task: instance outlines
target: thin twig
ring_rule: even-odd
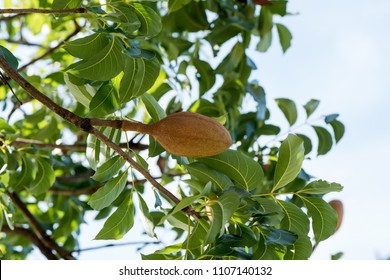
[[[14,229],[10,229],[7,225],[3,225],[1,229],[2,232],[9,234],[17,234],[22,236],[26,238],[32,242],[41,252],[47,259],[52,260],[58,260],[58,257],[54,254],[53,254],[51,249],[44,244],[35,234],[34,232],[28,229],[18,226],[14,226]]]
[[[20,14],[18,15],[25,14],[71,14],[86,13],[89,11],[88,10],[84,8],[66,9],[39,9],[33,8],[21,9],[17,9],[12,8],[8,9],[0,9],[0,14]]]

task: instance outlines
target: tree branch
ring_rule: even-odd
[[[48,143],[36,140],[31,139],[17,138],[17,139],[13,141],[10,145],[17,147],[23,147],[27,146],[32,145],[38,148],[42,148],[59,149],[66,153],[66,152],[79,151],[83,151],[87,148],[87,144],[82,143],[78,144],[68,144],[70,145],[62,144]],[[130,148],[131,150],[138,151],[144,150],[148,148],[148,145],[140,144],[142,143],[136,143],[130,142],[128,143],[121,143],[118,145],[122,148]]]
[[[26,206],[15,193],[7,191],[8,196],[10,197],[12,201],[15,205],[21,212],[23,216],[30,225],[35,232],[40,241],[47,247],[57,251],[60,256],[65,259],[75,259],[70,252],[65,249],[61,247],[48,236],[45,231],[40,224],[27,208]]]
[[[88,10],[84,8],[68,9],[38,9],[34,8],[20,9],[16,9],[10,8],[12,9],[0,9],[0,14],[71,14],[86,13],[89,11]]]
[[[53,101],[37,89],[8,64],[4,58],[0,55],[0,66],[8,75],[12,79],[24,89],[34,98],[40,102],[52,111],[77,127],[82,130],[93,135],[123,158],[159,191],[177,205],[180,201],[178,198],[156,181],[151,174],[140,165],[127,153],[120,147],[109,139],[109,138],[92,126],[90,119],[81,117],[62,107]],[[182,210],[189,215],[193,215],[200,218],[200,214],[188,207],[187,207]]]
[[[46,246],[35,234],[34,232],[28,229],[18,226],[14,226],[14,229],[10,229],[7,225],[3,225],[1,229],[1,231],[6,233],[9,234],[17,234],[22,236],[26,238],[32,242],[41,252],[47,259],[52,260],[58,260],[58,257],[54,254],[53,254],[51,249]]]

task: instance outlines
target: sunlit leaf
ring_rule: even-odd
[[[311,99],[311,100],[307,102],[304,106],[306,113],[307,117],[308,117],[313,114],[315,110],[316,110],[320,103],[320,101],[315,99]]]
[[[67,86],[68,90],[72,93],[76,100],[87,108],[88,108],[93,96],[97,93],[96,92],[95,88],[88,84],[84,84],[78,85],[72,82],[71,74],[65,74],[64,76],[64,80]]]
[[[122,53],[123,47],[119,41],[119,40],[114,38],[100,51],[87,59],[77,62],[69,66],[68,69],[73,75],[86,79],[93,80],[106,81],[116,76],[124,69],[125,63],[124,54]]]
[[[52,6],[53,9],[71,9],[79,7],[82,2],[82,0],[54,0]]]
[[[312,217],[312,227],[314,232],[315,238],[317,243],[330,237],[335,231],[337,223],[337,214],[335,210],[326,202],[322,198],[316,197],[312,197],[300,196],[308,210],[308,214]]]
[[[279,99],[275,99],[276,103],[283,113],[290,125],[291,127],[297,121],[297,117],[298,115],[296,106],[294,101],[284,98],[277,98]]]
[[[343,188],[340,184],[331,182],[330,184],[329,182],[322,180],[319,180],[311,182],[302,189],[298,191],[299,193],[312,194],[325,194],[331,192],[340,192]]]
[[[238,151],[231,150],[227,150],[219,155],[203,158],[198,158],[199,161],[204,163],[210,167],[226,175],[235,181],[239,185],[248,191],[258,188],[261,189],[262,187],[262,182],[264,174],[260,164],[248,156],[243,154]]]
[[[37,169],[36,177],[35,178],[31,184],[31,187],[29,188],[29,192],[36,195],[41,194],[47,191],[53,184],[55,180],[55,174],[51,163],[50,160],[45,158],[40,157],[36,159]]]
[[[154,229],[155,227],[152,216],[151,215],[149,211],[149,209],[146,203],[140,194],[138,193],[139,206],[141,218],[144,228],[149,237],[155,237]]]
[[[281,24],[277,23],[276,25],[279,37],[280,43],[282,47],[283,52],[286,52],[289,47],[291,46],[292,35],[288,28]]]
[[[64,47],[66,51],[70,53],[72,56],[77,57],[83,59],[88,59],[92,57],[105,48],[110,42],[107,36],[101,33],[94,33],[94,34],[81,38],[68,42],[66,42]]]
[[[156,122],[160,120],[165,117],[166,117],[166,114],[164,110],[158,103],[151,94],[143,94],[141,98],[147,110],[153,121],[154,122]]]
[[[274,182],[273,191],[276,191],[291,182],[297,176],[301,169],[304,158],[304,152],[303,141],[297,136],[291,133],[282,143],[280,149],[274,177]]]
[[[157,78],[159,74],[160,69],[160,65],[157,59],[132,58],[128,57],[126,59],[126,65],[124,69],[123,76],[121,75],[119,90],[119,100],[121,104],[129,101],[134,98],[138,97],[145,93],[148,89],[152,87]]]
[[[203,183],[212,182],[221,189],[225,189],[226,188],[234,185],[232,181],[225,175],[213,169],[208,168],[206,165],[196,162],[186,166],[187,169],[191,175],[196,177],[197,178]]]

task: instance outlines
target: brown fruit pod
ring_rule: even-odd
[[[198,157],[205,157],[215,155],[221,153],[232,145],[232,140],[230,135],[226,128],[216,121],[210,118],[197,113],[185,112],[178,112],[170,115],[153,124],[148,125],[150,130],[149,134],[153,136],[167,151],[179,156]]]
[[[343,203],[339,200],[333,200],[329,202],[330,206],[337,212],[338,218],[336,227],[335,232],[340,228],[343,218],[344,210]]]

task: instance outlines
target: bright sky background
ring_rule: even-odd
[[[275,106],[273,98],[284,97],[292,99],[299,105],[303,105],[312,98],[319,99],[321,104],[317,112],[322,114],[339,113],[340,119],[346,126],[346,134],[340,143],[327,155],[305,162],[304,168],[307,172],[320,178],[341,183],[344,187],[343,192],[324,196],[328,200],[336,198],[342,200],[345,208],[344,221],[339,231],[333,236],[320,244],[311,259],[330,259],[330,255],[340,252],[344,253],[343,259],[351,260],[358,259],[382,259],[390,257],[390,183],[385,179],[389,171],[390,147],[390,131],[388,122],[390,121],[390,68],[390,1],[386,0],[365,1],[361,0],[328,1],[318,0],[289,0],[289,11],[300,15],[274,19],[288,26],[293,35],[292,47],[283,55],[275,34],[272,48],[264,54],[250,53],[251,58],[259,65],[258,79],[267,92],[267,101],[271,109],[273,124],[286,122]],[[112,258],[117,259],[138,258],[133,246],[125,246],[85,252],[80,255],[80,259],[97,259]],[[82,226],[81,247],[85,248],[114,242],[91,241],[103,224]],[[118,243],[138,241],[140,228],[134,228]],[[149,240],[145,236],[141,240]]]

